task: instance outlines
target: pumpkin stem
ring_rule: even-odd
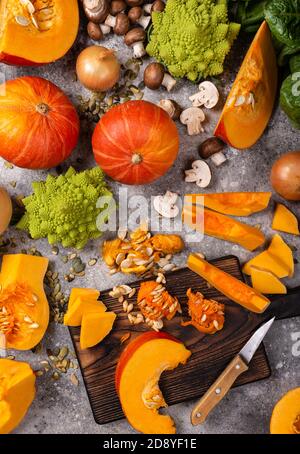
[[[293,429],[296,434],[300,434],[300,413],[296,418],[294,422],[293,423]]]
[[[134,153],[132,156],[132,160],[131,158],[132,164],[138,165],[136,164],[140,164],[143,160],[142,156],[140,156],[142,155],[138,153]]]
[[[47,104],[43,103],[41,103],[36,106],[36,111],[42,115],[47,115],[49,113],[50,109],[50,108]]]

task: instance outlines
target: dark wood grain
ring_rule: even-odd
[[[186,291],[190,287],[195,291],[201,291],[206,297],[215,299],[225,304],[225,324],[222,331],[212,336],[205,336],[192,327],[182,328],[180,324],[182,316],[176,318],[165,324],[165,330],[183,341],[193,354],[185,366],[180,366],[174,370],[163,374],[160,385],[166,400],[169,405],[199,397],[204,394],[209,387],[230,361],[239,351],[257,327],[274,313],[280,318],[300,315],[300,305],[299,292],[295,291],[291,296],[291,304],[284,303],[287,297],[277,298],[265,314],[259,315],[250,312],[230,301],[213,288],[209,287],[205,281],[188,269],[184,268],[167,274],[167,287],[170,292],[178,297],[183,307],[183,319],[186,315]],[[80,350],[79,343],[80,328],[71,328],[70,332],[79,361],[95,420],[99,425],[114,421],[123,417],[122,412],[114,386],[114,377],[116,365],[119,357],[128,342],[122,345],[120,340],[125,333],[131,332],[130,340],[147,329],[144,325],[131,326],[122,311],[121,304],[109,296],[107,291],[101,293],[101,300],[108,306],[109,310],[115,311],[118,315],[113,331],[100,345],[88,350]],[[263,344],[256,353],[247,372],[240,376],[234,386],[241,385],[269,377],[271,373]],[[215,265],[243,281],[243,277],[238,259],[232,255],[224,258],[212,261]],[[137,282],[129,286],[138,288],[141,282]]]

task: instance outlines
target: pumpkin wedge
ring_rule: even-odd
[[[251,267],[255,267],[272,272],[279,278],[292,277],[294,273],[294,263],[292,250],[290,248],[284,241],[280,235],[276,234],[273,238],[267,250],[259,254],[245,264],[242,271],[246,274],[251,275]]]
[[[30,15],[29,7],[23,2],[16,0],[1,0],[0,5],[0,61],[7,64],[16,65],[39,65],[53,62],[64,56],[74,43],[77,35],[79,24],[79,12],[77,0],[32,0],[32,5],[35,9],[32,15]]]
[[[258,31],[247,53],[237,76],[227,99],[220,118],[215,130],[214,134],[232,147],[239,149],[244,149],[249,148],[255,144],[263,133],[270,119],[276,97],[278,73],[276,57],[269,28],[266,22],[264,21]]]
[[[0,361],[0,434],[8,434],[18,426],[26,414],[35,396],[35,375],[30,366],[26,363],[16,361],[2,358]]]
[[[272,229],[296,235],[300,235],[299,228],[298,220],[294,214],[286,207],[279,203],[276,206],[276,207],[272,223]]]
[[[48,265],[48,259],[42,257],[19,254],[3,256],[2,266],[0,276],[0,333],[5,335],[7,348],[11,348],[19,350],[30,350],[40,342],[44,335],[49,322],[49,307],[43,285],[43,281]]]
[[[222,214],[204,208],[203,212],[198,209],[196,205],[190,205],[186,204],[183,209],[183,222],[187,224],[189,227],[207,235],[238,244],[246,249],[252,251],[264,244],[265,240],[265,237],[262,231],[257,228],[240,222]]]
[[[287,290],[285,286],[272,272],[265,270],[260,269],[252,266],[251,268],[251,272],[252,286],[258,291],[263,294],[286,294]]]
[[[182,342],[166,333],[152,331],[140,335],[130,342],[122,353],[117,366],[115,380],[117,393],[118,393],[123,411],[129,423],[138,431],[147,434],[173,434],[177,432],[173,421],[170,416],[159,414],[159,408],[167,406],[158,384],[161,374],[167,370],[173,370],[180,364],[185,364],[191,354]]]
[[[79,297],[91,299],[96,300],[98,300],[100,293],[99,291],[95,289],[85,288],[72,288],[71,291],[68,304],[68,309],[70,309],[75,302]]]
[[[291,390],[282,397],[277,403],[274,408],[271,419],[270,426],[270,434],[300,434],[300,387]]]
[[[268,299],[257,291],[229,274],[221,270],[198,256],[191,254],[188,259],[187,266],[193,271],[199,275],[215,288],[230,299],[238,304],[255,313],[261,313],[266,310],[270,303]]]
[[[81,325],[80,341],[80,345],[81,349],[85,349],[93,347],[99,343],[109,334],[112,329],[115,320],[117,316],[114,312],[100,312],[94,313],[88,312],[83,314]]]
[[[239,216],[247,216],[261,211],[268,207],[271,196],[271,192],[223,192],[225,193],[195,194],[187,194],[185,197],[192,203],[201,204],[210,209],[226,215]]]
[[[67,312],[64,317],[64,324],[68,326],[80,326],[82,322],[83,315],[86,313],[101,313],[107,310],[106,306],[100,301],[94,300],[90,298],[86,297],[78,297],[74,303],[69,307]]]

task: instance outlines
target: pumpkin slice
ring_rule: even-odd
[[[77,298],[73,304],[69,307],[67,312],[64,317],[64,324],[68,326],[80,326],[81,324],[83,315],[87,313],[101,313],[107,310],[106,306],[100,301],[94,300],[87,297],[81,297],[83,296]]]
[[[195,229],[204,234],[235,243],[251,251],[254,250],[265,243],[265,236],[258,228],[245,224],[226,216],[204,208],[204,212],[198,209],[196,205],[190,205],[186,204],[183,209],[183,222],[193,229]]]
[[[185,197],[192,203],[203,204],[205,207],[223,214],[235,216],[247,216],[263,210],[268,206],[271,196],[271,192],[224,192],[226,193],[198,194],[187,194]]]
[[[273,238],[268,249],[255,257],[246,263],[243,268],[243,272],[246,274],[251,275],[251,267],[254,267],[269,271],[276,275],[279,278],[292,277],[294,273],[294,263],[292,250],[290,248],[283,240],[280,235],[276,234]]]
[[[19,254],[3,256],[2,267],[0,277],[0,288],[2,288],[0,295],[0,333],[4,334],[6,338],[7,348],[11,348],[19,350],[30,350],[40,342],[44,335],[49,322],[49,307],[43,285],[43,281],[48,265],[48,259],[42,257]]]
[[[134,429],[146,434],[174,434],[176,431],[173,420],[167,415],[162,415],[158,413],[158,408],[167,406],[158,385],[161,374],[166,370],[171,370],[175,368],[180,364],[185,364],[191,354],[180,341],[166,333],[159,332],[146,332],[133,340],[125,349],[122,353],[117,366],[115,379],[116,383],[116,387],[124,414]]]
[[[18,426],[26,414],[35,396],[35,375],[30,366],[26,363],[13,360],[4,359],[0,359],[0,434],[8,434]]]
[[[283,205],[278,203],[276,206],[272,224],[272,229],[296,235],[300,235],[298,221],[296,217],[288,208]]]
[[[270,425],[270,434],[300,434],[300,387],[290,390],[290,391],[283,396],[275,406],[272,415]]]
[[[7,191],[2,187],[0,187],[0,235],[6,230],[11,220],[12,214],[12,204],[11,199]]]
[[[35,12],[30,16],[27,6],[20,1],[12,0],[4,0],[0,2],[0,61],[4,63],[15,65],[38,65],[52,62],[64,56],[74,43],[77,35],[79,24],[79,13],[77,0],[34,0]]]
[[[95,289],[85,288],[72,288],[71,291],[68,304],[68,309],[70,309],[75,302],[79,297],[86,298],[94,300],[98,300],[100,293],[99,291]]]
[[[96,312],[94,313],[84,313],[82,319],[81,326],[80,341],[80,345],[81,349],[86,349],[94,346],[98,344],[109,334],[112,329],[115,320],[117,316],[114,312]]]
[[[254,289],[227,273],[214,266],[198,256],[191,254],[188,259],[187,266],[193,271],[198,274],[210,284],[230,299],[240,305],[253,312],[260,313],[264,312],[271,302],[264,296]]]
[[[286,294],[287,290],[285,286],[272,272],[265,270],[260,269],[252,266],[251,268],[251,272],[252,286],[258,291],[263,294]]]
[[[214,134],[233,147],[240,149],[249,148],[254,145],[263,133],[270,119],[277,93],[277,85],[278,73],[276,57],[269,28],[266,22],[264,21],[258,31],[247,53],[237,76],[228,97],[216,128]]]

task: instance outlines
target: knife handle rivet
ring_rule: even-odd
[[[238,371],[240,369],[240,365],[238,364],[235,366]]]
[[[199,411],[197,414],[196,412],[196,417],[199,418],[201,418],[202,415]]]
[[[216,388],[215,392],[218,396],[221,392],[221,388]]]

